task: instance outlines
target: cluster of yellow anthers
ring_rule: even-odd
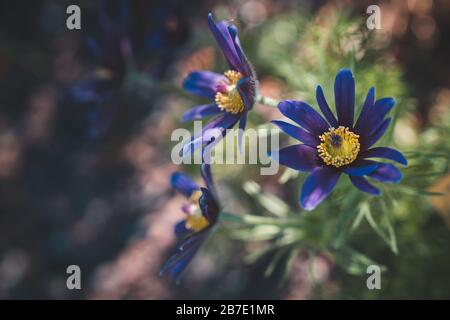
[[[332,165],[336,167],[340,167],[352,163],[357,157],[360,150],[359,135],[356,134],[350,131],[348,127],[341,126],[337,128],[330,128],[328,132],[326,132],[319,137],[322,142],[317,148],[319,155],[327,165]]]
[[[224,73],[227,82],[225,85],[226,89],[226,93],[217,92],[215,96],[215,101],[218,106],[221,110],[235,114],[242,112],[244,108],[244,104],[239,93],[237,89],[237,85],[238,81],[242,78],[242,74],[238,72],[233,70],[229,70]]]
[[[187,229],[192,230],[196,232],[200,231],[207,227],[209,224],[208,220],[204,217],[199,207],[199,200],[202,194],[202,192],[198,190],[193,192],[189,199],[189,213],[185,220],[185,225]]]

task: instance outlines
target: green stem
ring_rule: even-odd
[[[258,95],[256,98],[256,102],[269,107],[274,107],[275,109],[278,105],[279,101],[276,100],[272,98],[263,96],[262,95]]]

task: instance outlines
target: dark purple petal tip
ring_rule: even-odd
[[[194,120],[198,120],[203,118],[212,116],[217,115],[223,112],[223,111],[214,104],[205,104],[207,105],[202,105],[194,107],[184,113],[182,117],[182,121],[184,122]]]
[[[375,171],[380,165],[381,164],[371,161],[366,161],[360,160],[358,165],[351,166],[344,168],[344,172],[351,176],[363,176],[371,173]]]
[[[216,87],[220,82],[225,80],[225,77],[223,75],[210,71],[194,71],[189,74],[186,78],[183,83],[183,88],[187,91],[193,94],[206,98],[213,99],[216,93]]]
[[[321,203],[331,192],[335,186],[340,176],[340,172],[329,167],[321,167],[315,169],[308,177],[304,183],[300,197],[300,204],[304,209],[309,211],[315,209],[317,205]]]
[[[336,128],[338,127],[338,123],[328,104],[326,100],[322,89],[320,85],[316,87],[316,99],[320,109],[331,127],[335,127]]]
[[[194,182],[190,176],[184,173],[180,172],[174,172],[172,175],[170,180],[172,187],[186,196],[189,197],[191,196],[192,192],[199,189],[198,185]]]
[[[389,183],[397,183],[401,181],[403,176],[399,169],[397,169],[394,165],[390,164],[380,164],[380,166],[373,172],[368,175],[370,177],[375,180],[382,182]]]
[[[357,133],[359,133],[362,129],[363,128],[367,127],[366,124],[366,117],[369,112],[370,109],[372,108],[375,101],[375,88],[371,87],[368,92],[365,101],[363,105],[359,116],[354,128]]]
[[[285,122],[283,121],[278,120],[274,120],[270,122],[277,126],[284,132],[295,139],[296,139],[312,147],[316,147],[320,142],[320,141],[317,137],[312,135],[312,134],[301,128]]]
[[[351,70],[347,69],[341,69],[336,76],[334,87],[336,108],[338,119],[339,125],[345,126],[350,128],[353,127],[354,111],[355,93],[355,82]]]
[[[312,134],[316,135],[320,135],[327,131],[329,127],[328,123],[323,119],[321,115],[305,102],[293,100],[286,100],[279,103],[278,108],[282,114],[295,122],[304,128]]]
[[[402,153],[394,149],[386,147],[377,147],[368,150],[364,152],[361,156],[364,158],[383,158],[394,161],[406,166],[408,164],[407,160],[403,155]]]
[[[301,171],[308,172],[314,169],[318,166],[317,152],[316,149],[311,147],[307,145],[299,144],[301,145],[294,145],[283,148],[279,150],[270,154],[270,157],[282,165],[287,166],[296,170]]]
[[[254,79],[250,77],[246,77],[240,79],[237,84],[237,88],[240,95],[244,103],[245,111],[250,111],[253,107],[255,103],[256,89],[256,84],[255,79]]]
[[[209,27],[221,49],[230,67],[235,70],[239,71],[243,71],[244,69],[242,62],[238,53],[236,50],[236,43],[233,38],[233,34],[230,34],[229,25],[226,21],[222,21],[218,23],[215,22],[212,14],[210,12],[208,15],[208,23]]]
[[[190,232],[191,231],[186,228],[186,222],[184,219],[175,224],[174,231],[175,234],[177,238],[181,238]]]
[[[358,190],[374,195],[380,195],[381,191],[377,188],[368,182],[364,177],[356,176],[349,176],[350,179],[352,183]]]

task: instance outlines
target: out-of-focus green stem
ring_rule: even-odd
[[[275,225],[281,227],[303,227],[304,223],[295,218],[279,218],[262,216],[250,215],[237,215],[232,213],[226,212],[221,212],[220,216],[220,220],[226,222],[233,222],[241,224],[250,225]]]
[[[256,98],[256,102],[264,105],[267,106],[276,108],[278,105],[279,101],[276,100],[272,98],[263,96],[262,95],[258,95]]]

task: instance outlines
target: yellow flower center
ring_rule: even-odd
[[[186,224],[186,228],[192,230],[196,232],[200,231],[207,227],[209,224],[208,220],[202,215],[200,214],[192,214],[194,215],[189,215],[186,219],[185,226]]]
[[[237,83],[242,77],[241,73],[233,70],[230,70],[223,73],[226,78],[226,83],[223,84],[223,90],[216,93],[215,97],[215,101],[218,106],[221,110],[235,114],[242,112],[244,109],[244,104],[242,99],[237,88]]]
[[[199,200],[202,194],[202,192],[198,190],[193,192],[189,199],[190,205],[192,209],[188,215],[185,220],[185,225],[187,229],[192,230],[196,232],[200,231],[207,227],[209,224],[208,220],[204,217],[199,207]]]
[[[319,155],[327,165],[332,165],[336,167],[340,167],[352,163],[357,157],[360,150],[359,135],[352,132],[346,127],[341,126],[336,129],[331,127],[328,132],[326,132],[319,137],[322,142],[317,148]]]
[[[114,73],[113,70],[106,68],[99,68],[95,70],[95,73],[99,78],[104,79],[108,79],[108,80],[113,78],[114,77]]]
[[[199,200],[202,194],[203,193],[199,190],[197,190],[193,192],[190,197],[189,200],[192,203],[198,205]]]

